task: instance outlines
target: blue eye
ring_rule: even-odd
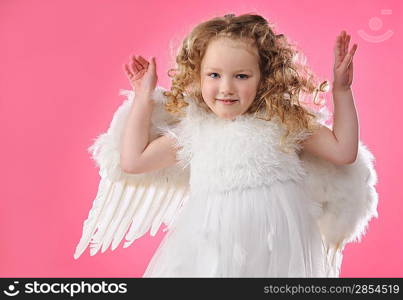
[[[237,76],[245,76],[240,79],[245,79],[249,78],[249,76],[245,74],[237,74]],[[209,73],[208,76],[212,78],[216,78],[217,77],[212,77],[210,76],[214,74],[218,75],[218,73]]]

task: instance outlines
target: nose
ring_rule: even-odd
[[[221,80],[220,87],[220,95],[224,96],[222,97],[230,96],[234,95],[234,91],[231,79],[229,78],[224,78]]]

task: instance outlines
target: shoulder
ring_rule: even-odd
[[[323,106],[318,110],[309,107],[305,107],[311,114],[315,115],[315,119],[311,122],[311,130],[305,129],[301,131],[299,139],[299,143],[301,146],[301,151],[309,152],[315,154],[317,149],[316,148],[324,143],[328,144],[334,142],[335,136],[331,128],[327,124],[326,126],[326,121],[330,119],[331,114],[327,107]]]

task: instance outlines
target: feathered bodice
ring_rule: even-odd
[[[177,154],[183,166],[190,165],[190,187],[199,191],[216,191],[221,192],[236,189],[254,188],[263,185],[268,185],[278,180],[282,181],[289,180],[301,180],[305,173],[297,153],[298,146],[295,139],[286,141],[287,148],[282,151],[280,145],[281,136],[284,132],[284,127],[275,119],[269,121],[263,120],[252,114],[243,114],[232,120],[221,119],[212,113],[205,112],[192,102],[186,109],[186,116],[172,129],[171,133],[175,134],[175,138],[180,149]]]
[[[169,167],[142,174],[126,174],[120,166],[121,139],[123,130],[135,96],[133,91],[121,91],[129,97],[116,111],[107,132],[99,135],[89,150],[100,169],[99,173],[101,177],[98,192],[88,217],[83,226],[83,234],[73,257],[78,258],[90,244],[92,256],[101,248],[103,253],[110,245],[113,251],[125,236],[125,248],[149,230],[151,235],[155,235],[162,223],[170,225],[189,197],[189,191],[224,191],[249,188],[271,184],[275,181],[303,179],[302,185],[309,198],[318,209],[315,213],[330,260],[331,274],[338,274],[341,261],[341,253],[346,243],[360,240],[365,233],[370,219],[377,216],[378,195],[375,189],[377,178],[373,162],[375,157],[360,140],[357,160],[351,165],[337,166],[305,152],[296,153],[300,148],[300,141],[305,139],[308,134],[304,131],[292,135],[279,144],[286,128],[275,118],[270,121],[261,120],[253,115],[240,115],[233,121],[221,119],[214,114],[205,112],[190,99],[185,118],[178,120],[166,112],[163,105],[167,100],[163,94],[164,88],[157,87],[152,97],[157,104],[151,118],[150,138],[153,140],[162,134],[173,137],[178,148],[177,155],[179,163]],[[326,127],[327,112],[318,120]],[[289,150],[284,153],[281,149]]]

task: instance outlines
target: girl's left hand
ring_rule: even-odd
[[[335,57],[334,70],[333,90],[346,90],[350,89],[352,83],[353,75],[353,57],[358,45],[354,44],[350,51],[348,51],[349,44],[351,36],[349,35],[343,30],[337,38],[336,43],[334,50]]]

